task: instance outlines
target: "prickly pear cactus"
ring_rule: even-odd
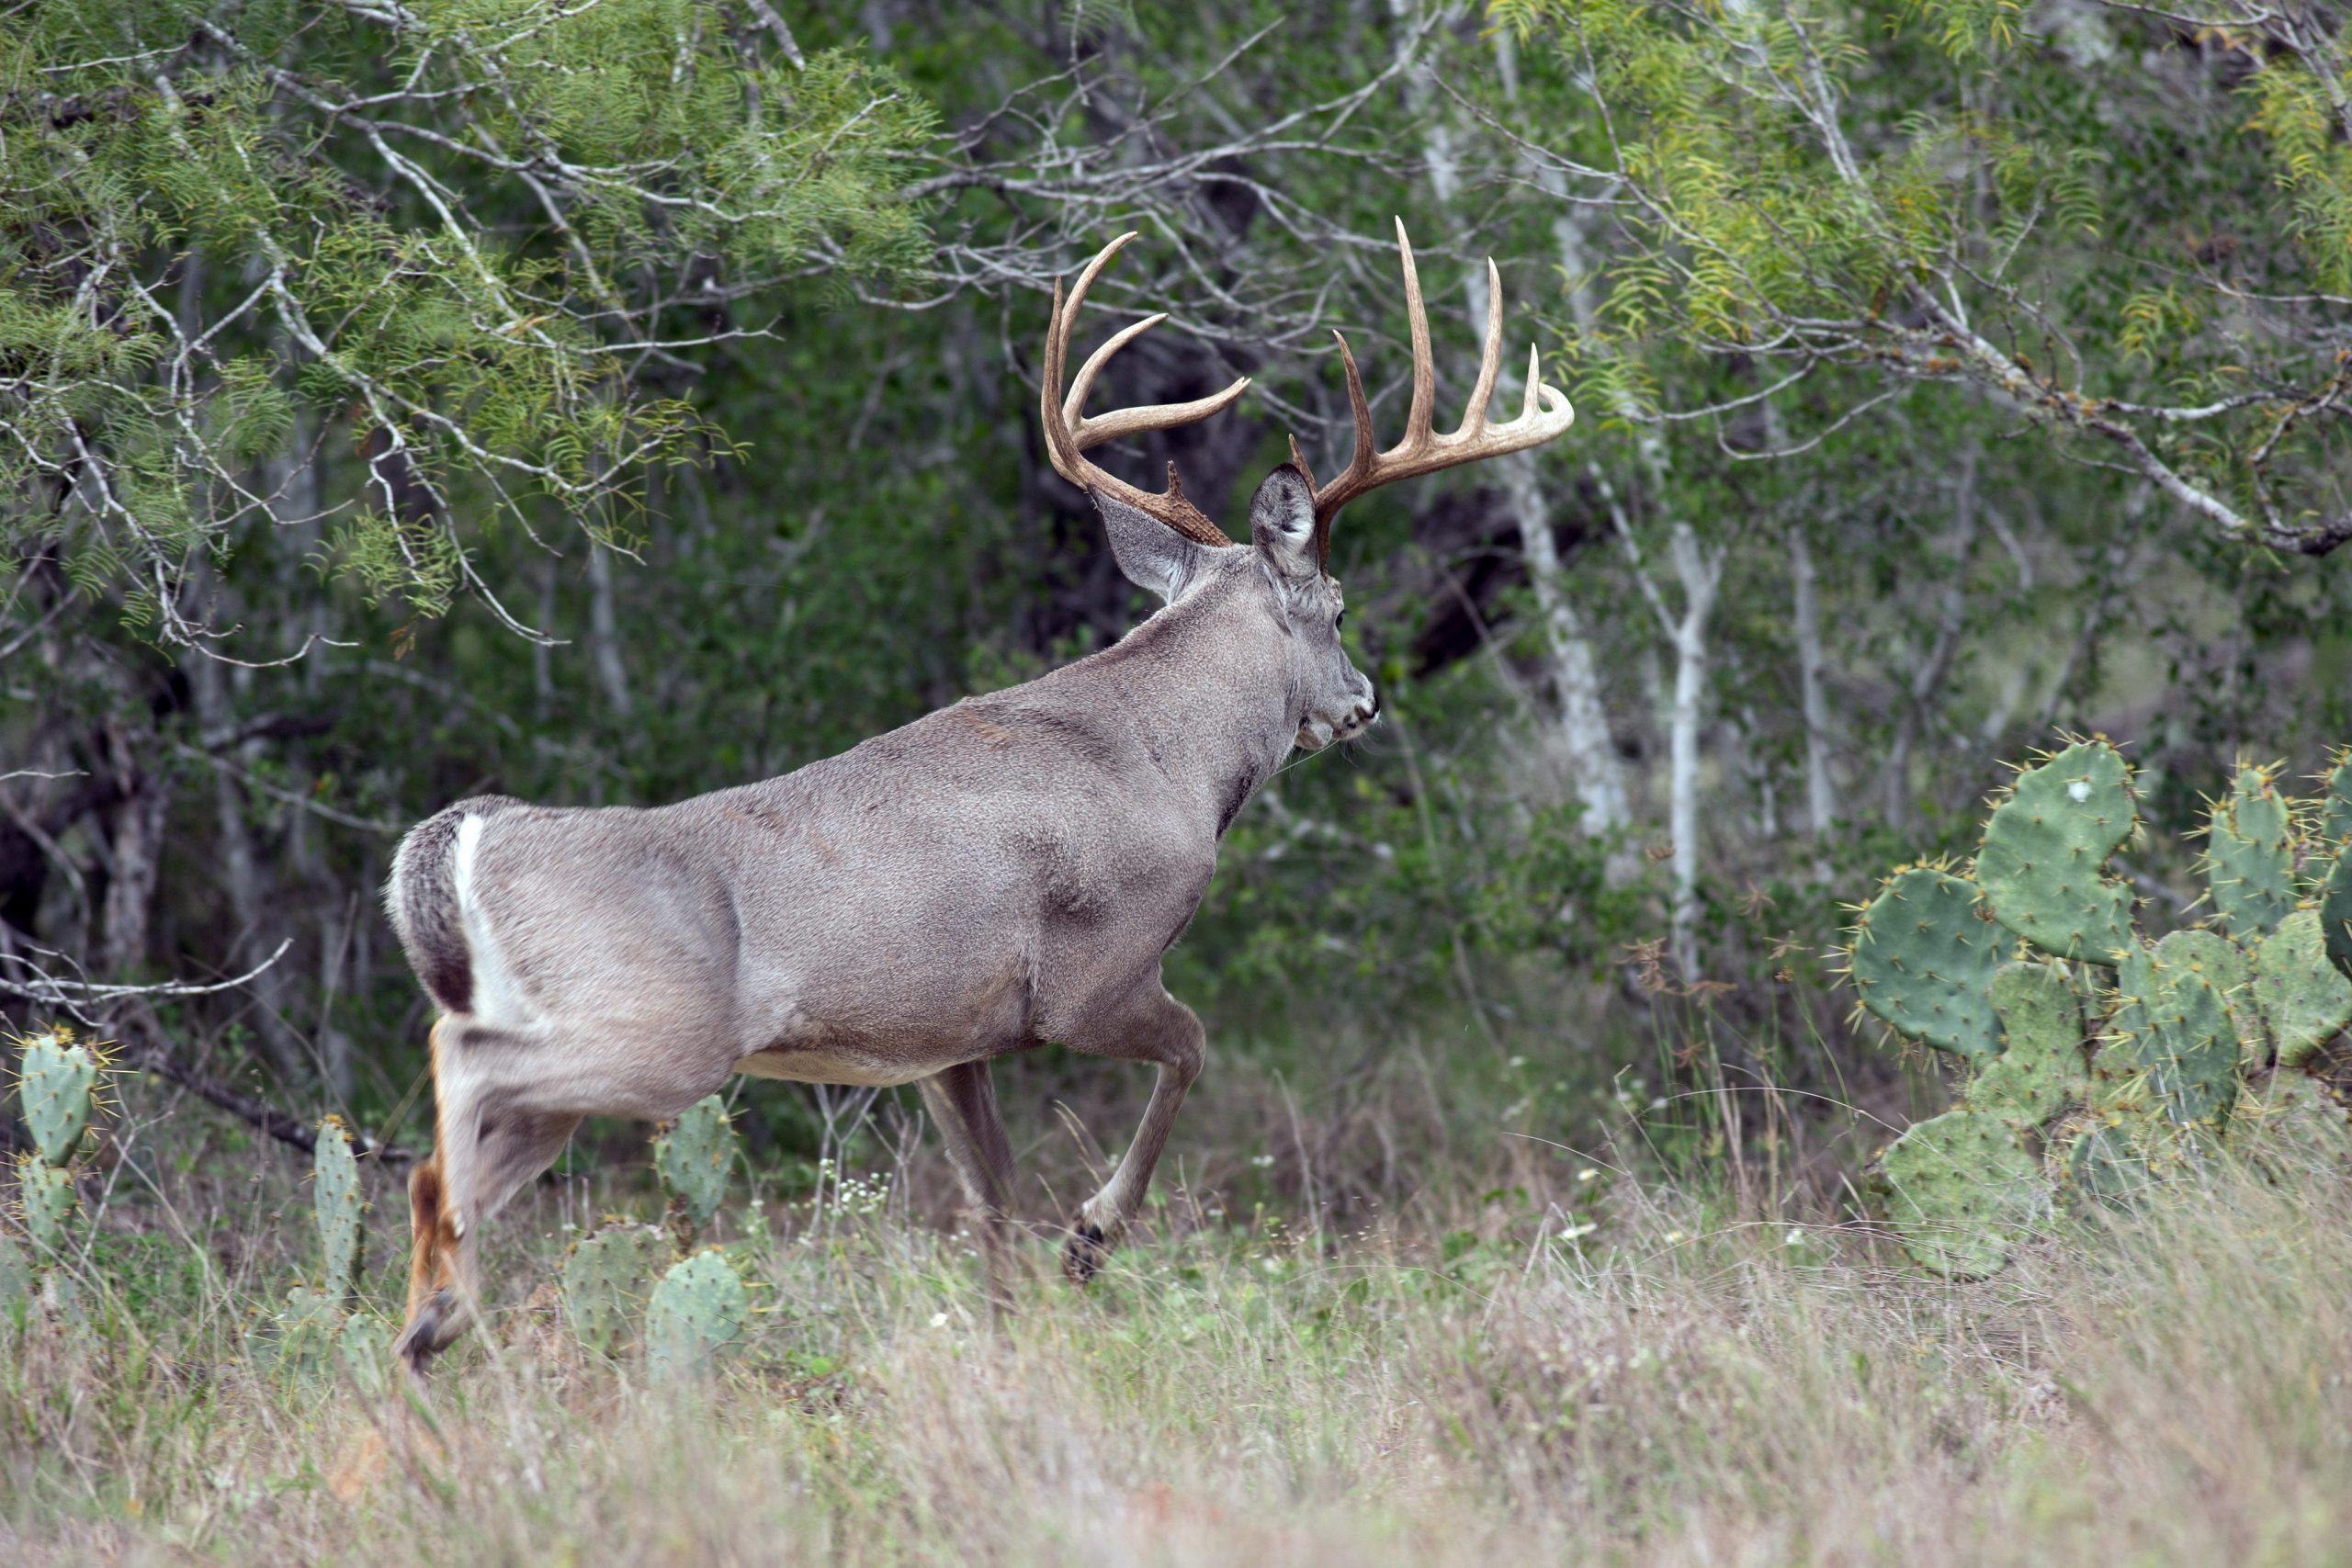
[[[324,1256],[323,1294],[338,1303],[350,1296],[357,1268],[361,1243],[362,1201],[359,1174],[348,1134],[339,1117],[329,1115],[319,1124],[313,1161],[313,1210]]]
[[[665,1248],[662,1234],[653,1226],[613,1226],[581,1240],[566,1261],[561,1280],[565,1307],[575,1335],[585,1347],[601,1355],[616,1355],[629,1337],[630,1326],[645,1301],[648,1287]]]
[[[2289,914],[2253,953],[2253,996],[2275,1045],[2277,1066],[2283,1070],[2303,1067],[2316,1049],[2352,1021],[2352,984],[2328,962],[2319,910],[2306,909]]]
[[[42,1163],[34,1153],[28,1152],[17,1156],[17,1173],[26,1230],[39,1253],[51,1254],[60,1251],[65,1245],[69,1224],[79,1205],[74,1178],[69,1168]]]
[[[74,1153],[89,1121],[101,1062],[96,1055],[62,1030],[52,1028],[24,1039],[19,1071],[19,1089],[23,1115],[39,1157],[50,1167],[64,1167]]]
[[[2290,1134],[2352,1164],[2352,1133],[2342,1111],[2352,1093],[2352,751],[2335,754],[2325,801],[2301,807],[2281,796],[2271,770],[2242,766],[2208,822],[2206,857],[2216,920],[2150,942],[2131,925],[2132,897],[2106,863],[2136,827],[2130,773],[2110,746],[2080,742],[2022,774],[1988,819],[1972,881],[1938,871],[1906,871],[1889,882],[1856,927],[1850,972],[1866,1009],[1905,1035],[1970,1060],[1973,1067],[1956,1111],[1914,1129],[1887,1151],[1878,1170],[1891,1216],[1921,1260],[1956,1273],[1996,1266],[2024,1213],[2054,1199],[2125,1199],[2242,1140],[2265,1159]],[[2078,966],[2035,961],[1994,966],[2010,934]],[[1987,908],[2002,933],[1979,950],[1960,913]],[[2045,1156],[2036,1169],[2018,1141],[2030,1133]]]
[[[1988,818],[1975,865],[1975,879],[1995,916],[2005,927],[2052,955],[2113,964],[2131,940],[2132,891],[2106,872],[2107,858],[2129,839],[2137,822],[2129,770],[2120,754],[2103,739],[2075,744],[2019,776]]]
[[[1983,916],[1975,885],[1933,866],[1903,869],[1888,881],[1858,919],[1849,956],[1850,976],[1865,1008],[1905,1036],[1974,1062],[1991,1058],[2000,1050],[1999,1027],[1988,989],[2005,946],[2004,931]]]
[[[719,1097],[712,1095],[692,1105],[655,1144],[656,1170],[695,1230],[707,1225],[717,1212],[724,1195],[729,1171],[736,1153],[737,1141]]]
[[[2037,1164],[2007,1122],[1990,1113],[1961,1110],[1913,1125],[1881,1155],[1878,1174],[1885,1192],[1887,1214],[1911,1255],[1923,1265],[1951,1276],[1981,1277],[2000,1269],[2048,1196]]]
[[[2298,905],[2295,879],[2296,845],[2291,807],[2275,786],[2273,770],[2242,764],[2227,798],[2214,806],[2207,828],[2206,868],[2214,908],[2238,942],[2253,942],[2275,929]]]
[[[749,1317],[749,1298],[740,1279],[720,1253],[706,1250],[672,1267],[654,1288],[648,1308],[646,1337],[649,1366],[656,1377],[673,1379],[695,1376],[708,1370],[722,1348],[741,1337]]]
[[[2002,1052],[1982,1066],[1965,1091],[1968,1106],[1997,1116],[2019,1130],[2040,1125],[2082,1097],[2088,1082],[2082,1003],[2063,970],[2049,962],[2034,961],[2002,964],[1987,987],[2002,1030]]]

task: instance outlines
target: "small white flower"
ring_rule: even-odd
[[[934,1313],[930,1321],[930,1325],[935,1329],[946,1327],[949,1322],[949,1314],[944,1311]]]
[[[1667,1245],[1679,1244],[1686,1239],[1684,1233],[1678,1230],[1667,1232],[1663,1239]]]
[[[1251,1163],[1254,1167],[1261,1168],[1271,1168],[1275,1162],[1273,1155],[1269,1154],[1252,1156]]]
[[[1559,1239],[1563,1241],[1573,1241],[1595,1232],[1598,1228],[1597,1224],[1591,1223],[1564,1224],[1559,1234]]]
[[[1791,1247],[1796,1247],[1802,1245],[1804,1241],[1804,1234],[1800,1228],[1792,1227],[1786,1234],[1784,1239],[1784,1246]]]
[[[1577,1174],[1576,1180],[1580,1183],[1586,1183],[1596,1179],[1599,1173],[1595,1168],[1587,1168],[1579,1170]]]

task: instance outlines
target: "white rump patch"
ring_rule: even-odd
[[[471,1016],[488,1023],[514,1026],[537,1021],[537,1012],[502,960],[486,915],[474,891],[477,855],[486,819],[470,812],[461,821],[457,831],[452,878],[468,950],[472,980]]]

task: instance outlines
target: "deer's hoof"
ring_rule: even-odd
[[[463,1326],[455,1293],[447,1288],[436,1290],[424,1300],[413,1317],[392,1345],[392,1355],[404,1361],[411,1375],[422,1381],[431,1359],[456,1338]]]
[[[1102,1227],[1080,1218],[1073,1226],[1063,1251],[1063,1270],[1072,1281],[1080,1286],[1088,1285],[1100,1270],[1107,1258],[1109,1247]]]

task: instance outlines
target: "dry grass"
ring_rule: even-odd
[[[587,1360],[546,1301],[577,1192],[543,1188],[501,1230],[499,1330],[450,1359],[424,1406],[365,1394],[346,1378],[269,1372],[243,1354],[249,1314],[293,1280],[304,1233],[270,1218],[302,1196],[276,1156],[255,1156],[257,1178],[224,1179],[217,1158],[141,1193],[119,1182],[87,1278],[88,1329],[0,1331],[0,1556],[11,1562],[739,1562],[1475,1563],[1545,1559],[1617,1562],[2313,1562],[2352,1557],[2352,1194],[2324,1163],[2215,1173],[2207,1187],[2043,1240],[1998,1280],[1962,1285],[1922,1277],[1864,1229],[1744,1220],[1705,1192],[1561,1168],[1559,1196],[1460,1205],[1479,1221],[1448,1235],[1295,1233],[1273,1220],[1173,1205],[1090,1294],[1039,1277],[1009,1329],[990,1329],[964,1247],[885,1204],[868,1213],[736,1210],[734,1257],[764,1289],[755,1334],[714,1382],[684,1391],[649,1387],[636,1363]],[[400,1210],[395,1201],[372,1224],[383,1248]],[[1587,1235],[1559,1238],[1570,1199]]]

